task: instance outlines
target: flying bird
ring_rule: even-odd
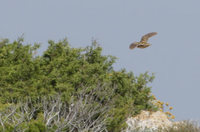
[[[149,33],[143,36],[142,37],[140,41],[141,42],[135,42],[130,44],[129,48],[132,49],[137,48],[135,47],[139,48],[143,48],[141,49],[149,47],[151,44],[147,43],[148,39],[153,36],[157,34],[157,32],[152,32],[150,33]]]

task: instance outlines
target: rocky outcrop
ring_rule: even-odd
[[[142,111],[140,114],[134,117],[128,118],[126,122],[128,126],[128,129],[127,127],[126,132],[132,132],[136,130],[139,131],[147,130],[152,131],[156,130],[160,128],[161,129],[168,127],[170,127],[175,123],[171,121],[170,121],[165,113],[160,111],[154,112],[146,111]]]

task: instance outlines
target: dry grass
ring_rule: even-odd
[[[167,128],[165,130],[161,130],[157,132],[200,132],[200,127],[198,123],[194,121],[183,121],[183,122],[175,124],[171,127]]]
[[[177,123],[170,127],[164,129],[154,130],[148,129],[148,128],[144,130],[138,129],[126,131],[127,132],[200,132],[200,127],[198,123],[194,121],[190,121],[186,120],[188,121],[182,121],[181,123]]]

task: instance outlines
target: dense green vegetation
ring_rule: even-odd
[[[98,45],[96,41],[93,41],[91,46],[83,48],[71,48],[66,39],[58,42],[50,41],[47,49],[42,55],[38,56],[35,54],[40,46],[38,44],[30,45],[24,44],[23,39],[21,38],[13,42],[9,42],[7,38],[0,42],[0,113],[1,111],[0,120],[1,124],[0,129],[2,131],[24,130],[28,132],[51,131],[68,131],[72,130],[76,131],[85,129],[84,124],[88,118],[90,122],[88,122],[87,131],[94,130],[96,120],[101,121],[103,127],[101,128],[110,131],[119,131],[126,127],[125,120],[128,116],[137,114],[142,110],[156,110],[156,107],[150,102],[154,99],[151,95],[151,88],[147,86],[148,83],[153,81],[154,76],[147,73],[142,74],[138,76],[134,76],[133,72],[128,72],[124,69],[117,71],[112,68],[116,58],[109,55],[108,56],[102,55],[102,48]],[[69,114],[71,109],[77,111],[76,117],[77,121],[73,116],[73,121],[66,123],[66,113]],[[52,119],[48,121],[51,117],[44,115],[49,112],[52,116]],[[77,126],[71,125],[81,119]],[[65,125],[58,125],[64,122],[65,122]],[[96,111],[94,114],[89,113]],[[90,126],[91,121],[94,123]]]

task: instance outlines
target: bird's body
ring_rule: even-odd
[[[136,42],[132,43],[129,47],[131,49],[133,49],[137,47],[138,48],[143,48],[141,49],[149,47],[151,44],[147,43],[148,39],[153,36],[157,34],[157,32],[152,32],[150,33],[149,33],[143,36],[142,37],[140,41],[141,42]]]

